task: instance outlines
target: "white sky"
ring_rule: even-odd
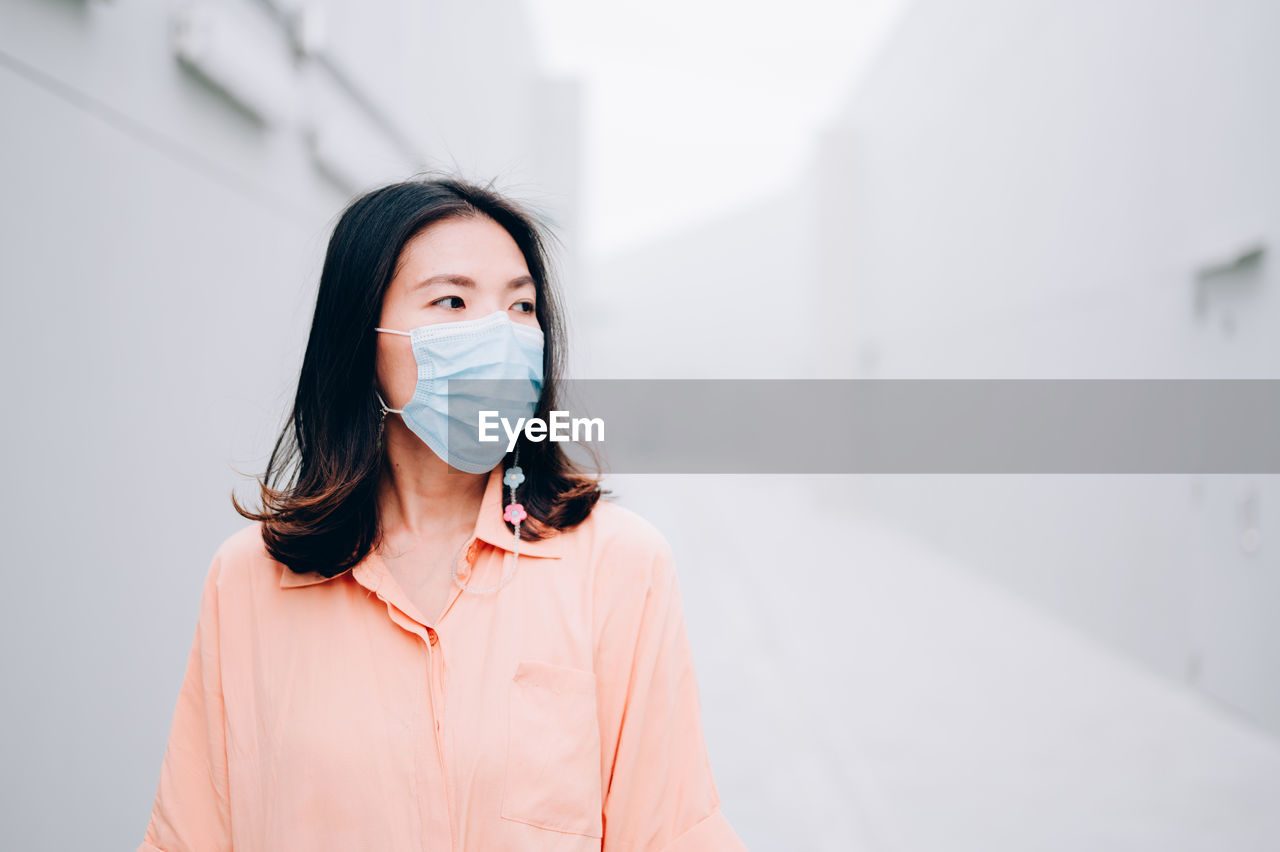
[[[578,75],[585,81],[586,148],[583,235],[587,257],[595,258],[641,244],[776,190],[801,171],[814,134],[848,97],[854,79],[890,29],[907,0],[794,0],[785,4],[750,4],[720,0],[595,0],[524,0],[533,21],[540,58],[547,72]]]

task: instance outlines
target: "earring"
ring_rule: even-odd
[[[497,584],[483,589],[473,589],[469,583],[464,583],[459,579],[456,556],[451,567],[452,580],[464,591],[484,595],[495,593],[504,587],[515,575],[520,558],[521,522],[528,517],[524,507],[515,501],[517,488],[525,481],[524,473],[517,463],[519,451],[518,445],[513,458],[513,466],[505,471],[502,482],[510,491],[509,501],[505,506],[503,520],[514,525],[514,545],[510,568]]]

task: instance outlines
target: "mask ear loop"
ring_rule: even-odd
[[[375,387],[375,395],[377,396],[381,412],[385,420],[386,413],[392,413],[403,414],[403,409],[393,409],[389,408],[381,396],[379,391]]]
[[[509,490],[509,501],[504,509],[503,520],[513,524],[514,550],[510,569],[499,583],[486,589],[477,589],[459,581],[456,558],[451,565],[452,580],[463,590],[475,594],[493,594],[502,588],[513,578],[518,566],[520,551],[520,524],[528,516],[523,506],[515,500],[517,488],[526,480],[522,470],[518,465],[519,444],[513,454],[513,465],[504,473],[503,483]]]
[[[382,416],[383,422],[387,413],[392,413],[403,414],[403,409],[393,409],[389,408],[379,392],[375,386],[375,395],[377,396]],[[409,337],[413,337],[411,333],[403,331],[390,329],[379,327],[375,327],[375,332],[387,333]]]

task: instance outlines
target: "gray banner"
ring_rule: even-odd
[[[1280,380],[576,380],[563,383],[559,407],[567,420],[596,418],[604,423],[604,440],[589,441],[607,472],[628,473],[1280,473]],[[578,444],[563,443],[570,456],[591,465],[580,423]],[[467,397],[477,400],[492,392],[475,381],[466,388]]]

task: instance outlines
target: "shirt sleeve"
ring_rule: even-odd
[[[742,852],[746,849],[723,814],[703,734],[697,680],[670,546],[656,530],[657,544],[639,550],[639,570],[622,571],[623,578],[643,577],[641,590],[615,595],[603,616],[598,651],[607,688],[602,691],[602,751],[605,763],[603,852]]]
[[[221,554],[213,558],[203,585],[196,629],[172,721],[151,816],[138,852],[211,852],[232,849],[224,712],[219,647],[219,581]]]

